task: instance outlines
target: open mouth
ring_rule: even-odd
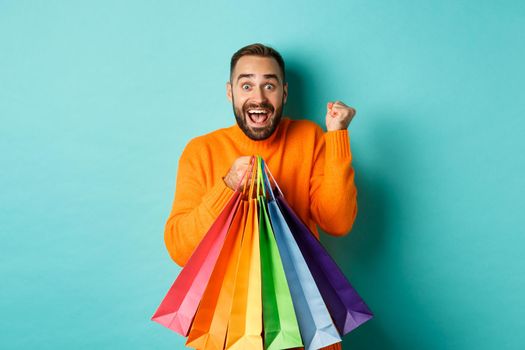
[[[259,109],[248,109],[246,114],[247,114],[249,122],[251,122],[252,126],[257,127],[262,127],[266,125],[269,120],[272,113],[270,110],[266,109],[262,109],[258,108]]]

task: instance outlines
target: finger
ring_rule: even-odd
[[[251,171],[247,171],[240,174],[239,173],[238,179],[240,180],[237,180],[243,184],[243,185],[250,181],[251,177]],[[242,183],[241,181],[242,178]]]
[[[356,114],[356,110],[355,109],[351,107],[350,107],[345,108],[349,111],[349,115],[352,116],[354,116]]]
[[[330,102],[327,103],[327,109],[329,112],[332,108],[334,104],[334,103],[330,101]]]
[[[337,100],[334,104],[335,107],[349,107],[341,101]]]
[[[238,167],[242,167],[243,168],[249,166],[251,163],[251,157],[240,157],[235,161],[235,165]]]
[[[339,106],[335,105],[333,109],[335,111],[348,111],[348,112],[350,116],[354,116],[356,114],[356,110],[353,108],[348,106],[342,107],[343,106]]]
[[[343,110],[346,109],[351,109],[352,107],[342,104],[334,104],[333,109]]]

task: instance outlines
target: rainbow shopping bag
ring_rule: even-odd
[[[238,188],[193,254],[154,315],[153,319],[187,337],[186,345],[198,349],[211,350],[236,349],[273,350],[303,347],[307,350],[323,348],[340,342],[342,336],[374,316],[318,240],[287,203],[282,192],[261,157],[252,157],[251,166],[244,176],[250,174],[242,190]]]

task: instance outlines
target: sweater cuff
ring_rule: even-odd
[[[209,210],[213,217],[217,217],[224,208],[227,203],[231,198],[234,193],[234,191],[227,186],[221,178],[202,199],[205,205]]]
[[[350,141],[349,137],[348,130],[342,130],[328,131],[325,133],[326,151],[326,157],[330,159],[346,159],[351,158]]]

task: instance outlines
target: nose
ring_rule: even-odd
[[[253,98],[258,102],[263,102],[267,101],[267,99],[265,93],[264,87],[258,87],[254,89]]]

